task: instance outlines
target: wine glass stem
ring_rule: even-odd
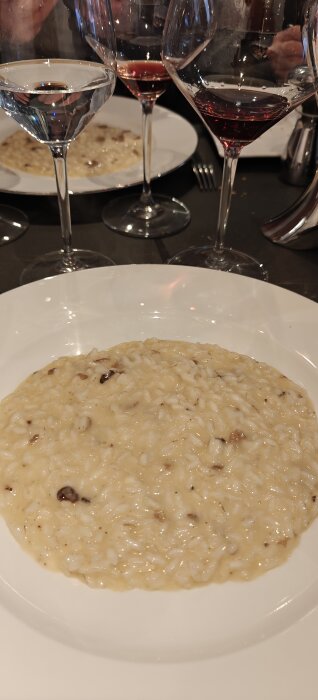
[[[224,240],[226,232],[232,194],[239,153],[238,149],[232,147],[229,149],[225,149],[224,154],[223,172],[221,190],[218,218],[216,237],[214,248],[215,252],[221,255],[224,248]]]
[[[70,257],[73,253],[72,242],[71,216],[70,211],[70,201],[68,187],[67,170],[66,161],[68,146],[65,144],[60,146],[51,146],[51,150],[53,157],[57,189],[57,193],[59,210],[64,253],[66,257]]]
[[[152,144],[152,118],[155,101],[153,100],[142,100],[141,104],[142,106],[142,131],[143,153],[143,187],[141,197],[141,201],[144,206],[153,206],[154,202],[151,190],[151,166]]]

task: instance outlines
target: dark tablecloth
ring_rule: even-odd
[[[307,251],[294,251],[272,243],[263,237],[261,230],[262,222],[286,209],[300,196],[302,189],[284,183],[281,177],[282,164],[279,158],[240,158],[235,183],[226,242],[238,249],[249,253],[264,263],[268,271],[270,282],[290,289],[318,301],[318,249]],[[187,161],[183,166],[153,182],[153,193],[167,193],[181,199],[191,211],[191,221],[185,230],[174,235],[154,240],[140,240],[121,235],[110,230],[102,223],[101,214],[103,207],[111,198],[124,196],[125,190],[97,194],[73,195],[71,201],[74,246],[98,250],[107,254],[118,264],[141,263],[165,263],[170,256],[191,245],[203,245],[212,242],[216,225],[220,191],[200,192],[191,169],[191,163]],[[20,207],[29,216],[30,226],[27,232],[16,241],[0,248],[0,293],[19,285],[19,277],[25,265],[37,255],[60,247],[60,234],[57,201],[55,197],[41,197],[1,193],[1,202]],[[173,85],[159,103],[181,114],[192,121],[199,134],[199,152],[213,160],[219,184],[221,180],[222,159],[218,155],[210,137],[196,115]],[[122,88],[117,88],[117,94],[126,94]],[[140,186],[130,189],[138,194]]]

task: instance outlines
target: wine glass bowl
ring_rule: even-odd
[[[5,245],[16,240],[24,233],[25,233],[29,226],[29,220],[25,213],[19,209],[6,205],[0,204],[0,246]]]
[[[116,78],[115,39],[108,0],[84,0],[73,2],[66,0],[28,0],[24,4],[18,0],[11,0],[9,13],[0,2],[0,27],[7,27],[8,35],[0,34],[0,104],[7,114],[33,137],[50,148],[53,158],[61,223],[62,241],[61,249],[35,259],[23,272],[21,279],[23,283],[65,272],[114,263],[110,259],[97,252],[73,248],[69,197],[66,164],[68,146],[86,126],[98,110],[113,93]]]
[[[166,21],[163,40],[163,62],[175,83],[201,118],[208,130],[220,140],[224,148],[224,165],[217,228],[214,245],[182,251],[170,261],[208,267],[263,278],[267,275],[263,264],[242,252],[226,247],[224,242],[238,157],[243,147],[253,141],[314,93],[317,85],[306,59],[310,38],[306,29],[307,15],[299,13],[299,7],[286,0],[250,0],[239,3],[235,0],[171,0]]]
[[[161,195],[152,196],[151,183],[152,114],[155,103],[172,81],[161,59],[162,36],[168,3],[164,0],[121,0],[113,3],[113,13],[117,44],[117,74],[133,96],[139,100],[142,110],[143,170],[143,186],[141,195],[138,199],[134,194],[118,198],[106,205],[103,211],[103,221],[111,229],[126,235],[143,238],[156,238],[172,234],[184,228],[190,220],[190,215],[185,205],[173,197]]]

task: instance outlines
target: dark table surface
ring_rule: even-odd
[[[270,282],[290,289],[318,301],[318,249],[307,251],[296,251],[271,243],[261,234],[261,226],[264,221],[286,209],[300,196],[302,189],[284,183],[281,177],[282,164],[279,158],[241,158],[238,165],[227,235],[227,243],[240,250],[251,254],[263,263],[268,272]],[[169,257],[191,245],[205,245],[213,240],[218,213],[219,191],[200,192],[188,160],[183,166],[153,182],[153,192],[170,194],[183,201],[191,212],[191,221],[187,228],[175,235],[153,240],[141,240],[121,235],[106,228],[101,217],[103,207],[110,199],[123,196],[126,190],[84,195],[72,195],[71,200],[74,246],[98,250],[108,255],[118,264],[143,263],[166,263]],[[19,207],[28,215],[30,223],[28,231],[15,242],[2,246],[0,250],[0,293],[19,286],[19,277],[24,267],[37,255],[56,249],[60,246],[60,234],[57,201],[55,197],[41,197],[1,193],[1,203]],[[218,155],[209,135],[183,99],[168,91],[166,98],[161,100],[162,104],[185,116],[193,122],[199,133],[199,153],[213,160],[219,184],[221,180],[222,159]],[[133,187],[136,195],[140,192],[140,187]]]

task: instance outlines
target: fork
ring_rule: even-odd
[[[217,189],[217,183],[216,181],[214,167],[212,163],[205,163],[201,161],[197,156],[196,158],[192,160],[192,169],[195,176],[197,180],[199,187],[201,191],[205,190],[206,191],[214,189]]]

